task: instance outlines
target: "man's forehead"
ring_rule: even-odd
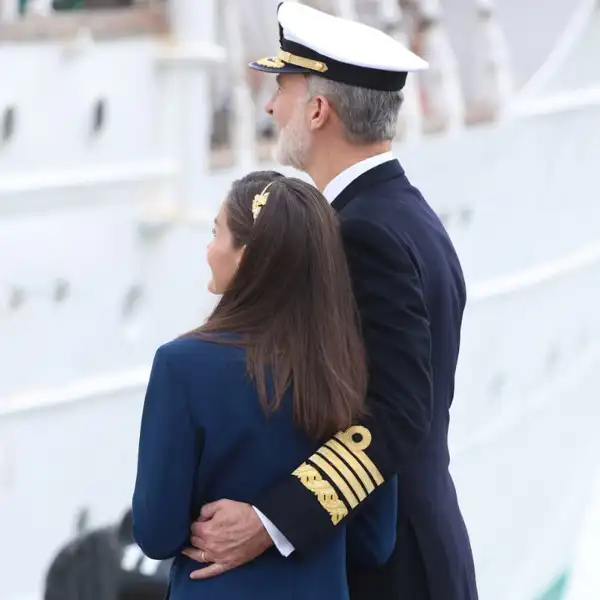
[[[293,73],[280,73],[276,75],[276,80],[279,86],[283,85],[294,86],[299,85],[306,81],[306,77],[305,74]]]

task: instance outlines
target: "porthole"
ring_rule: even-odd
[[[8,306],[11,311],[15,311],[22,307],[25,301],[26,297],[25,290],[19,287],[14,287],[9,291],[8,302]]]
[[[145,290],[141,284],[133,284],[126,293],[123,303],[122,309],[123,327],[122,334],[125,340],[129,343],[134,343],[138,341],[143,334],[146,314],[144,310]]]
[[[53,292],[53,297],[55,302],[60,303],[67,299],[70,291],[70,287],[69,282],[63,279],[60,279],[55,282]]]
[[[127,292],[124,299],[122,311],[123,318],[128,320],[134,318],[138,312],[142,302],[144,294],[142,285],[137,284],[133,284]]]
[[[467,207],[463,207],[460,212],[460,221],[462,225],[466,227],[467,226],[471,223],[474,211],[471,208]]]
[[[92,131],[93,135],[99,135],[106,126],[107,114],[107,105],[105,99],[97,99],[93,105],[92,110]]]
[[[15,132],[16,126],[16,108],[13,106],[9,106],[4,109],[2,113],[0,128],[1,128],[0,134],[0,138],[3,143],[8,143],[13,137]]]

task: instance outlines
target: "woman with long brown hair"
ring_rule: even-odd
[[[137,476],[133,501],[134,537],[147,556],[158,559],[175,557],[170,580],[170,600],[259,598],[263,600],[286,598],[341,600],[348,598],[346,579],[346,553],[351,561],[374,563],[386,561],[395,544],[395,482],[382,487],[348,527],[341,522],[336,534],[310,555],[283,557],[274,548],[243,567],[204,581],[192,581],[188,576],[198,565],[180,553],[189,544],[189,527],[203,504],[223,497],[248,502],[307,458],[329,437],[350,427],[363,414],[367,380],[366,363],[345,255],[336,218],[323,196],[310,184],[272,172],[255,172],[234,183],[217,216],[207,258],[212,274],[208,290],[222,297],[203,326],[160,347],[155,356],[144,405],[140,437]],[[318,466],[304,463],[305,471],[297,476],[312,478],[315,495],[331,506],[331,520],[357,492],[358,481],[347,481],[348,471],[338,459],[339,490],[323,485]]]

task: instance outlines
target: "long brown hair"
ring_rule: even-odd
[[[245,247],[238,270],[210,317],[195,333],[200,336],[218,340],[217,332],[239,334],[238,342],[247,348],[247,371],[257,386],[262,405],[267,413],[277,409],[288,386],[292,383],[294,419],[311,436],[322,438],[350,426],[364,411],[367,381],[366,360],[351,283],[337,218],[321,193],[308,183],[270,171],[252,173],[234,182],[226,200],[227,223],[236,247]],[[255,220],[252,213],[254,195],[261,193],[269,183],[268,199]],[[273,383],[273,393],[268,397],[266,380],[270,373]]]

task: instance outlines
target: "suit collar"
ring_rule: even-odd
[[[330,204],[332,203],[339,194],[358,177],[364,173],[379,165],[394,159],[393,152],[387,151],[364,159],[352,165],[344,170],[331,180],[331,182],[323,189],[323,194]]]
[[[366,171],[355,179],[339,193],[332,203],[332,206],[336,212],[340,212],[351,200],[364,191],[384,182],[404,175],[404,171],[397,159],[392,159]]]

